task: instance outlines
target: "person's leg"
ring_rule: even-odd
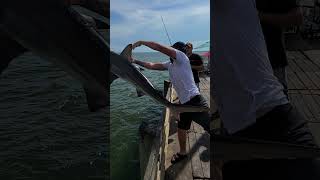
[[[187,130],[190,129],[191,124],[192,120],[190,118],[190,114],[193,114],[189,112],[185,112],[187,113],[181,113],[180,115],[180,119],[178,122],[178,126],[177,133],[178,137],[179,147],[180,148],[178,153],[174,154],[172,158],[171,159],[171,163],[173,164],[178,162],[186,158],[187,156],[186,154],[188,153],[186,148],[187,134]]]
[[[179,161],[184,158],[186,157],[182,155],[186,155],[188,153],[186,149],[187,132],[190,128],[192,121],[194,121],[203,127],[206,131],[210,131],[209,121],[210,121],[208,113],[196,112],[187,112],[183,113],[180,113],[180,119],[178,122],[178,131],[177,129],[178,138],[180,149],[179,153],[175,154],[171,160],[172,163],[175,163]],[[200,95],[199,95],[197,96],[196,96],[186,103],[184,104],[186,105],[201,106],[208,106],[204,98]]]
[[[177,130],[179,145],[180,149],[179,154],[185,155],[186,153],[187,155],[186,147],[187,131],[188,130],[185,130],[178,128],[178,132]]]
[[[209,132],[210,130],[210,117],[209,112],[193,112],[195,113],[190,113],[190,118],[195,122],[204,128],[205,131]],[[195,97],[190,104],[190,105],[197,106],[208,107],[208,105],[206,101],[203,96],[199,95],[200,96]]]
[[[274,73],[274,75],[278,78],[279,82],[283,85],[284,89],[285,90],[283,90],[286,96],[288,97],[288,89],[287,76],[286,67],[281,67],[273,69]]]
[[[191,117],[192,113],[188,112],[184,112],[186,113],[180,113],[180,120],[178,121],[178,125],[177,132],[179,144],[180,150],[180,154],[187,154],[186,147],[187,131],[190,129],[192,121]]]

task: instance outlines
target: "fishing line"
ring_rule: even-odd
[[[171,40],[170,38],[166,27],[162,16],[161,17],[162,21],[166,34],[169,41],[170,45],[172,45]]]

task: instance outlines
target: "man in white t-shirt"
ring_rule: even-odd
[[[182,42],[176,42],[172,47],[168,47],[154,42],[146,41],[139,41],[133,44],[133,48],[144,45],[152,49],[160,52],[170,57],[170,61],[163,63],[157,63],[145,62],[137,60],[132,58],[131,62],[139,65],[148,69],[155,70],[169,70],[169,76],[173,86],[176,91],[179,98],[180,103],[182,104],[198,106],[203,106],[208,107],[208,106],[205,100],[200,94],[198,89],[194,81],[190,63],[188,58],[186,55],[186,45]],[[176,163],[187,157],[186,146],[186,141],[187,131],[190,127],[192,120],[201,125],[207,131],[209,131],[209,117],[207,112],[188,112],[184,113],[180,113],[180,117],[178,123],[178,136],[180,151],[173,156],[171,162]]]
[[[213,64],[212,81],[217,102],[219,109],[221,119],[225,128],[230,135],[254,139],[258,139],[303,145],[317,147],[313,137],[308,127],[307,122],[290,103],[283,91],[283,86],[273,74],[272,68],[269,60],[266,45],[255,5],[255,0],[214,0],[212,6],[212,20],[213,52]],[[288,179],[277,177],[281,173],[287,176],[288,175],[282,168],[293,169],[296,167],[289,167],[290,162],[286,161],[269,161],[258,160],[254,161],[231,161],[224,165],[223,170],[223,179],[247,179],[251,177],[256,177],[252,179]],[[253,176],[252,172],[256,172],[259,175]],[[299,164],[297,160],[290,164]],[[310,167],[310,161],[305,161],[308,165]]]

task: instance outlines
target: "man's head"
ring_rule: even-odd
[[[175,49],[179,50],[184,53],[186,54],[186,44],[180,41],[179,41],[175,43],[170,47],[176,48]]]
[[[186,53],[188,57],[192,54],[193,46],[190,42],[187,42],[186,45]]]

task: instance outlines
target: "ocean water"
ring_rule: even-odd
[[[142,122],[152,122],[160,120],[163,107],[155,102],[155,101],[148,96],[137,97],[136,90],[134,86],[120,79],[115,80],[110,87],[110,109],[111,133],[110,137],[111,145],[110,153],[111,159],[110,158],[111,174],[111,179],[129,179],[136,180],[140,179],[139,158],[139,127]],[[163,81],[168,79],[168,71],[153,71],[145,69],[143,73],[153,84],[157,89],[162,90],[163,88]],[[154,52],[148,52],[146,53],[135,53],[133,56],[138,59],[153,62],[164,62],[170,59],[160,53]]]
[[[34,179],[86,179],[93,177],[105,179],[107,171],[107,163],[106,161],[108,153],[107,139],[108,135],[107,128],[107,109],[94,113],[89,112],[87,107],[85,95],[79,82],[75,80],[59,68],[49,62],[29,53],[13,60],[9,66],[0,76],[0,179],[6,180],[19,178]]]

